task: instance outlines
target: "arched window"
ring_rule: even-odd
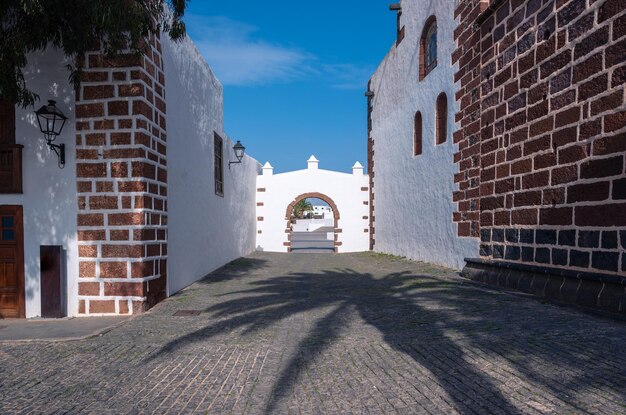
[[[419,155],[422,154],[422,117],[421,112],[417,111],[414,117],[414,149],[413,153],[415,157]]]
[[[420,80],[424,79],[437,65],[437,24],[435,16],[432,16],[428,18],[424,27],[420,41]]]
[[[448,108],[447,97],[444,91],[437,97],[436,108],[436,144],[441,144],[445,142],[447,138],[447,128]]]

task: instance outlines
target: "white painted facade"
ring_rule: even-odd
[[[326,227],[334,227],[334,219],[331,211],[328,216],[328,218],[320,219],[298,219],[294,225],[293,223],[292,230],[295,232],[313,232],[321,228]]]
[[[250,253],[255,249],[256,224],[255,209],[255,186],[260,164],[250,156],[245,156],[241,164],[233,164],[229,170],[228,161],[235,160],[232,142],[224,132],[222,86],[191,41],[173,42],[163,36],[163,53],[166,89],[168,150],[168,294],[174,293],[230,261]],[[214,131],[223,138],[224,196],[215,195],[214,178]]]
[[[459,69],[451,64],[451,55],[456,46],[452,34],[458,23],[453,19],[455,1],[439,1],[402,0],[401,24],[405,27],[405,37],[398,47],[393,46],[371,79],[370,89],[373,93],[372,135],[374,146],[374,183],[375,251],[408,257],[460,269],[464,264],[463,258],[478,253],[478,242],[476,238],[457,238],[457,227],[452,218],[456,207],[451,197],[456,189],[453,176],[459,168],[453,161],[453,155],[457,150],[451,135],[458,128],[453,118],[458,107],[455,97],[454,73]],[[437,18],[438,60],[437,66],[423,80],[419,81],[419,42],[426,20],[433,15]],[[435,115],[437,95],[445,91],[448,101],[447,141],[441,145],[435,145]],[[414,119],[415,111],[421,111],[423,126],[423,153],[413,157]]]
[[[338,235],[338,240],[341,244],[338,248],[338,253],[367,251],[369,247],[369,236],[368,223],[369,205],[368,207],[369,193],[368,176],[363,174],[363,168],[358,162],[353,168],[353,174],[319,169],[317,159],[313,156],[307,161],[307,169],[277,174],[273,174],[273,167],[268,163],[264,166],[262,175],[258,175],[256,200],[257,204],[257,250],[276,252],[288,252],[288,248],[284,245],[288,240],[286,231],[287,223],[285,216],[288,207],[298,196],[308,193],[319,193],[329,198],[336,204],[340,217],[337,226],[341,231]]]
[[[71,317],[78,314],[78,295],[77,200],[75,150],[75,126],[74,122],[75,100],[74,87],[69,84],[66,66],[69,63],[59,51],[48,50],[30,55],[25,70],[25,77],[29,88],[41,97],[41,101],[36,104],[37,109],[51,98],[57,101],[57,106],[69,119],[55,143],[66,145],[66,165],[64,169],[59,169],[57,156],[49,150],[38,127],[33,108],[16,107],[16,143],[24,145],[22,156],[23,182],[23,194],[0,194],[0,205],[21,205],[23,209],[24,243],[25,312],[27,319],[41,315],[40,274],[40,245],[53,245],[62,246],[65,254],[65,261],[67,292],[66,298],[68,313]]]
[[[168,295],[174,293],[230,261],[253,251],[256,243],[255,189],[260,163],[248,156],[229,170],[227,161],[234,160],[233,143],[224,132],[222,86],[190,40],[173,44],[165,35],[162,39],[166,89],[168,148]],[[24,245],[25,304],[26,319],[41,316],[40,271],[40,245],[61,245],[64,253],[65,302],[68,316],[78,316],[79,261],[77,235],[78,200],[77,196],[75,91],[68,81],[67,61],[62,52],[50,48],[44,51],[31,54],[25,72],[28,88],[41,97],[35,109],[50,99],[57,100],[57,106],[68,118],[61,135],[54,142],[66,144],[66,164],[64,170],[57,167],[57,157],[46,145],[37,123],[33,108],[16,108],[16,143],[24,146],[22,167],[23,194],[0,194],[0,205],[19,205],[23,207]],[[213,156],[213,131],[224,139],[224,197],[216,196],[214,189]]]
[[[332,217],[332,209],[328,206],[313,206],[313,214],[322,216],[324,218],[328,218]]]

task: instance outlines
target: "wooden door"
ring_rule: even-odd
[[[23,248],[23,215],[21,206],[0,206],[0,318],[25,318],[24,292],[24,271]]]
[[[40,246],[40,268],[41,272],[40,276],[41,292],[41,316],[44,318],[58,318],[65,317],[63,298],[62,257],[62,246]]]

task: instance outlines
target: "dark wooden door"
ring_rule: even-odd
[[[40,246],[40,257],[41,273],[40,277],[41,289],[41,316],[44,318],[58,318],[65,317],[63,298],[63,294],[62,261],[62,246]]]
[[[24,271],[23,248],[23,214],[21,206],[0,206],[0,318],[25,318],[24,292]]]

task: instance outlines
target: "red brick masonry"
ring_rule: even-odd
[[[141,312],[165,297],[167,260],[167,176],[165,107],[163,66],[160,40],[153,37],[143,55],[127,54],[110,58],[97,53],[89,54],[86,59],[81,88],[77,95],[76,120],[78,215],[78,237],[80,262],[79,309],[80,314],[124,314]]]
[[[459,150],[454,156],[460,172],[455,177],[459,190],[453,195],[459,209],[454,216],[460,236],[481,237],[480,257],[573,270],[626,275],[626,113],[624,99],[626,72],[626,3],[622,0],[524,0],[491,1],[463,0],[454,13],[461,19],[454,35],[458,46],[452,60],[460,66],[455,80],[461,83],[456,96],[461,106],[456,118],[462,128],[453,134]]]

